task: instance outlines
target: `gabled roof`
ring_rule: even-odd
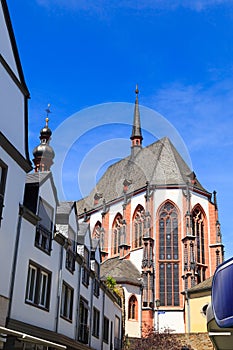
[[[63,201],[62,203],[61,201],[57,207],[57,212],[58,216],[60,214],[67,214],[69,215],[75,203],[72,201]]]
[[[53,179],[52,172],[48,171],[46,172],[39,172],[27,174],[26,179],[25,194],[28,190],[30,192],[30,189],[33,185],[33,187],[37,187],[39,188],[41,186],[49,179],[51,180],[51,183],[54,194],[55,199],[58,205],[59,201],[58,200],[56,187]],[[30,197],[30,193],[29,194]]]
[[[110,276],[115,279],[118,284],[131,284],[140,286],[142,284],[141,275],[139,271],[133,263],[129,260],[123,259],[119,259],[118,257],[116,258],[108,259],[101,264],[100,272],[101,280],[106,280],[108,276]]]
[[[209,296],[211,295],[212,287],[213,275],[202,282],[187,290],[187,294],[190,299],[196,298],[204,296]],[[185,294],[185,292],[182,292],[182,294]]]
[[[79,227],[77,239],[77,243],[81,245],[85,245],[85,243],[88,243],[90,245],[89,248],[90,249],[91,249],[91,245],[90,228],[90,224],[85,222],[81,222],[79,225]],[[88,233],[88,238],[87,236]]]
[[[11,21],[7,4],[6,0],[0,0],[0,5],[1,3],[0,9],[0,11],[2,6],[3,14],[8,33],[11,47],[11,52],[9,51],[4,53],[0,52],[0,61],[5,68],[9,72],[13,73],[12,76],[14,75],[16,79],[17,79],[21,86],[21,89],[24,93],[26,97],[29,97],[29,92],[26,85],[22,68],[18,51],[15,38],[13,29]],[[2,25],[4,25],[3,22]]]
[[[128,188],[128,193],[132,194],[137,191],[145,187],[147,182],[155,186],[185,186],[190,180],[193,173],[189,167],[177,151],[169,139],[165,137],[146,147],[141,149],[135,156],[136,157],[129,156],[110,166],[99,181],[96,186],[92,191],[89,196],[77,202],[77,209],[79,214],[83,213],[85,207],[88,210],[94,209],[94,196],[97,192],[102,194],[102,197],[107,203],[119,198],[123,195],[123,183],[125,179],[131,183]],[[195,183],[192,187],[208,193],[202,186],[199,181],[195,177]]]

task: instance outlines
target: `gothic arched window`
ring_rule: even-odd
[[[92,238],[100,239],[98,238],[100,238],[101,230],[102,225],[101,225],[100,221],[97,221],[92,232]]]
[[[179,265],[178,261],[179,257],[178,236],[178,213],[176,207],[170,202],[166,202],[161,208],[159,214],[159,261],[160,259],[159,268],[159,288],[160,294],[159,298],[162,306],[179,306]]]
[[[198,206],[192,210],[192,222],[193,234],[196,238],[194,250],[197,266],[197,282],[199,283],[205,280],[205,267],[202,265],[205,265],[205,223],[204,216],[203,212],[199,206]]]
[[[144,223],[145,213],[144,208],[140,205],[139,204],[135,210],[133,217],[133,235],[132,244],[133,248],[137,248],[142,246],[142,242]]]
[[[137,299],[135,295],[132,295],[129,300],[128,309],[128,319],[135,320],[137,320],[138,316],[138,304]]]
[[[204,217],[202,212],[200,208],[198,207],[194,209],[192,213],[192,218],[193,234],[196,238],[196,255],[197,263],[205,264],[205,249],[204,242],[205,244],[204,237]]]
[[[112,233],[113,233],[112,242],[113,250],[113,254],[117,254],[119,253],[120,237],[122,226],[122,219],[123,219],[121,214],[119,213],[118,213],[115,218],[113,222]]]

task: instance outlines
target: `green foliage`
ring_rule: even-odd
[[[109,289],[113,291],[116,291],[116,287],[117,285],[116,281],[113,277],[109,276],[108,276],[106,280],[106,284]]]

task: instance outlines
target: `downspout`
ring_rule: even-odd
[[[19,203],[19,208],[18,221],[16,235],[14,248],[13,261],[12,266],[10,283],[9,298],[9,302],[7,316],[6,324],[10,318],[11,314],[12,305],[12,301],[14,289],[15,280],[17,261],[18,257],[18,253],[20,234],[22,222],[22,218],[24,210],[23,206],[20,204]]]
[[[187,326],[188,334],[190,334],[190,305],[189,298],[187,290],[185,292],[185,299],[187,302]]]
[[[59,322],[60,306],[61,295],[62,283],[62,276],[63,258],[64,253],[63,249],[63,245],[61,245],[60,250],[60,258],[59,275],[58,279],[57,294],[57,302],[56,319],[55,328],[55,332],[58,333]]]
[[[78,340],[79,330],[79,315],[80,311],[79,313],[80,303],[80,291],[81,285],[80,287],[81,275],[81,266],[82,266],[80,262],[78,262],[78,275],[77,292],[77,307],[76,311],[77,309],[76,316],[76,325],[75,323],[76,328],[75,335],[75,340]]]
[[[105,288],[103,288],[103,303],[102,312],[103,310],[102,315],[102,326],[101,341],[101,350],[103,350],[103,336],[104,326],[104,322],[105,306]]]
[[[93,307],[93,302],[94,286],[94,278],[92,278],[91,291],[91,297],[90,310],[90,314],[89,329],[89,338],[88,345],[91,346],[91,327],[92,323]]]

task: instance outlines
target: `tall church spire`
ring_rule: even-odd
[[[141,131],[141,127],[140,116],[139,107],[138,96],[139,92],[138,85],[136,85],[136,87],[135,91],[136,95],[134,111],[134,119],[132,129],[132,133],[130,138],[132,141],[131,147],[133,148],[137,147],[141,148],[142,146],[142,141],[143,139]]]

